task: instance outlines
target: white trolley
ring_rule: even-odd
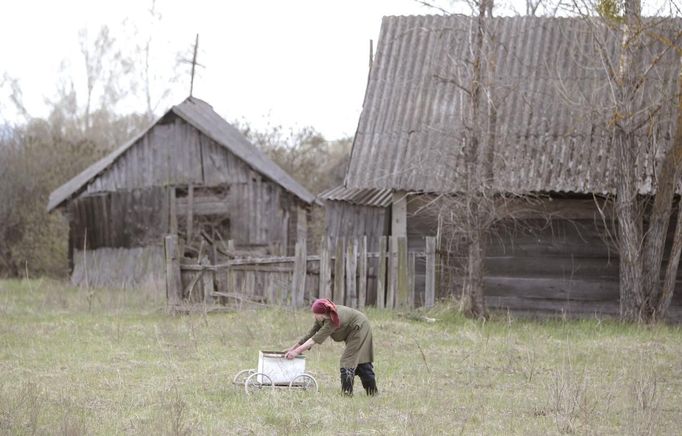
[[[257,369],[245,369],[238,372],[233,379],[233,383],[237,386],[243,386],[244,390],[248,394],[264,389],[284,388],[305,390],[318,391],[318,384],[314,377],[305,371],[305,357],[300,355],[291,360],[284,357],[285,353],[277,351],[259,351],[258,365]]]

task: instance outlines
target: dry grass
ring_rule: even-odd
[[[237,370],[255,367],[258,349],[286,348],[313,322],[308,312],[278,308],[206,315],[199,313],[174,317],[164,314],[164,299],[141,290],[87,292],[52,281],[38,281],[0,281],[0,434],[330,434],[678,434],[682,419],[682,330],[669,326],[639,327],[604,321],[523,321],[505,315],[484,324],[461,318],[445,305],[424,314],[439,320],[433,323],[423,322],[419,316],[406,316],[368,309],[374,328],[380,396],[371,399],[359,394],[350,399],[339,396],[338,360],[343,346],[329,343],[308,353],[307,368],[316,375],[322,390],[317,394],[282,391],[249,397],[230,383]]]

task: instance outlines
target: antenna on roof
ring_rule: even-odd
[[[197,32],[195,42],[193,49],[193,55],[191,61],[189,59],[183,58],[180,59],[179,62],[184,63],[191,63],[192,67],[191,68],[191,76],[190,91],[189,96],[192,97],[193,95],[193,87],[195,75],[196,67],[203,67],[203,65],[197,63],[197,57],[199,42],[199,35]]]

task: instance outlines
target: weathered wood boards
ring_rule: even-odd
[[[216,300],[226,299],[225,295],[240,295],[242,299],[268,304],[285,304],[300,307],[307,305],[315,298],[331,298],[337,303],[359,308],[372,305],[382,308],[409,310],[420,306],[433,307],[438,297],[440,257],[436,237],[427,237],[422,244],[424,251],[408,251],[405,237],[381,237],[377,242],[378,252],[367,252],[365,238],[331,241],[322,240],[320,255],[307,255],[303,241],[299,242],[295,257],[276,256],[235,259],[216,265],[180,265],[183,271],[209,271],[215,274],[213,285]],[[605,260],[599,257],[568,258],[560,256],[521,256],[517,255],[501,256],[497,255],[487,258],[487,273],[484,282],[489,307],[531,311],[549,311],[562,313],[610,313],[618,307],[617,269],[612,265],[617,259]],[[370,299],[362,288],[370,279],[372,273],[377,283],[377,295]],[[454,275],[451,295],[456,297],[461,285],[461,277]],[[671,313],[681,313],[682,299],[677,293]],[[188,295],[186,281],[195,276],[183,274],[183,296]],[[370,261],[377,263],[373,273],[367,266]],[[210,283],[210,278],[202,279],[204,283]],[[506,248],[492,252],[502,253]]]
[[[121,284],[116,272],[83,267],[91,250],[106,248],[122,253],[128,250],[154,246],[160,250],[165,234],[177,234],[180,253],[194,250],[197,257],[204,230],[219,244],[232,240],[240,250],[262,254],[269,253],[294,255],[294,241],[306,238],[310,205],[266,174],[260,173],[232,151],[174,113],[170,113],[140,137],[107,167],[95,175],[77,196],[66,204],[70,225],[69,247],[74,273],[88,275],[88,282],[117,287]],[[150,268],[144,277],[135,274],[136,283],[140,284],[156,273]],[[74,261],[77,249],[82,251],[87,242],[87,252]],[[216,247],[206,247],[209,251],[214,262]],[[122,263],[119,258],[112,266]],[[94,255],[99,260],[103,255]]]
[[[255,301],[268,304],[284,304],[302,307],[315,298],[330,298],[338,303],[358,308],[367,306],[411,308],[423,299],[417,297],[415,266],[417,258],[425,259],[430,266],[426,269],[435,273],[435,251],[429,258],[426,253],[406,253],[407,238],[382,237],[377,245],[381,247],[381,252],[369,252],[367,238],[333,241],[322,241],[320,255],[307,255],[306,243],[300,240],[296,245],[295,256],[275,256],[238,258],[211,265],[204,261],[200,263],[187,263],[171,258],[167,259],[167,267],[181,270],[181,287],[173,282],[174,276],[168,275],[168,287],[174,289],[175,303],[185,300],[198,302],[225,299],[241,296],[241,301]],[[385,289],[385,283],[389,280],[387,264],[393,265],[395,274],[393,282],[401,293],[398,307],[393,302],[387,306],[383,290],[372,300],[368,299],[367,284],[370,279],[370,269],[368,265],[371,260],[377,261],[377,269],[373,272],[379,288]],[[393,255],[386,247],[388,242],[399,248]],[[431,283],[435,283],[435,277],[430,277]],[[173,244],[175,240],[171,239],[167,242]],[[335,245],[333,252],[328,248]]]

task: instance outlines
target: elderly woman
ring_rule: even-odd
[[[340,305],[336,305],[328,299],[316,299],[312,305],[312,310],[315,320],[314,325],[308,333],[295,344],[286,351],[285,358],[292,359],[316,344],[322,344],[329,336],[336,342],[344,341],[346,345],[340,361],[340,368],[342,392],[350,396],[353,392],[353,383],[355,374],[359,375],[367,395],[375,395],[378,391],[372,364],[374,356],[373,352],[372,331],[367,317],[361,312],[352,308]]]

